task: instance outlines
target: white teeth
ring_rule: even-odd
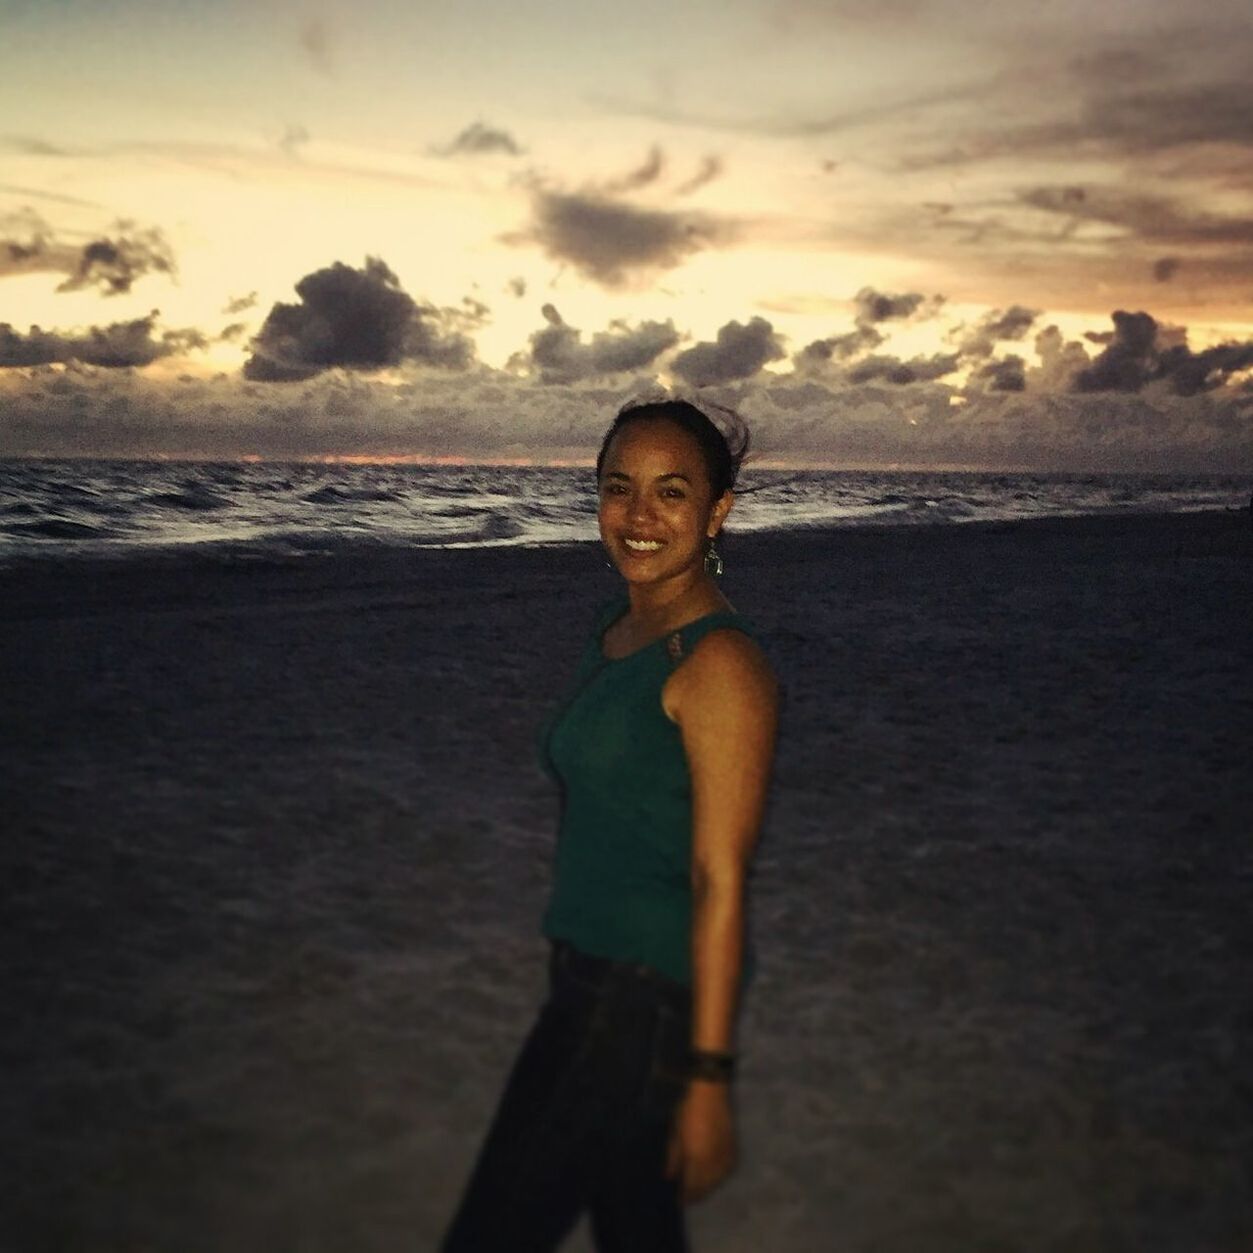
[[[663,545],[658,541],[643,541],[639,540],[625,539],[624,542],[627,547],[635,551],[656,551]]]

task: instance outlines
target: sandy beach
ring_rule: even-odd
[[[616,589],[598,548],[389,550],[234,564],[208,556],[16,564],[0,570],[0,996],[0,1248],[11,1253],[359,1253],[434,1249],[544,988],[544,945],[539,935],[558,802],[536,759],[535,733],[567,682],[595,608]],[[758,626],[786,692],[775,787],[751,892],[759,969],[741,1023],[740,1170],[690,1215],[696,1253],[1238,1253],[1253,1246],[1253,1033],[1248,986],[1253,796],[1253,537],[1246,512],[730,536],[724,587]]]

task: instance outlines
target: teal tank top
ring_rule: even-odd
[[[566,940],[590,955],[642,963],[685,985],[691,985],[691,797],[689,773],[679,727],[667,717],[660,702],[665,681],[708,631],[731,626],[752,636],[757,633],[739,613],[724,611],[706,615],[622,658],[610,659],[603,655],[602,633],[630,608],[625,594],[601,609],[576,674],[573,693],[548,721],[541,734],[541,762],[561,787],[562,801],[551,897],[541,925],[544,936]],[[741,989],[751,980],[756,963],[747,923]]]

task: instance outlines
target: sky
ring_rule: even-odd
[[[587,460],[622,402],[662,393],[735,405],[750,422],[761,464],[1253,472],[1253,10],[1245,0],[1084,0],[728,0],[685,2],[353,0],[0,0],[0,455]]]

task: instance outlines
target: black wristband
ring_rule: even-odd
[[[736,1057],[730,1053],[691,1049],[688,1055],[687,1078],[722,1083],[728,1083],[733,1079],[736,1065]]]

